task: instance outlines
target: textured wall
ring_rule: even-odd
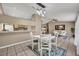
[[[36,34],[41,34],[41,30],[42,20],[43,18],[41,16],[37,15],[33,15],[32,20],[36,21],[35,22],[36,27],[35,31],[36,29]]]
[[[35,22],[25,19],[13,17],[8,16],[4,15],[0,15],[0,24],[1,22],[6,23],[13,24],[17,24],[30,25],[35,25]]]
[[[17,24],[23,25],[27,25],[29,29],[30,30],[31,30],[31,26],[35,26],[35,32],[34,30],[35,34],[40,34],[41,32],[41,23],[42,17],[38,15],[34,15],[32,18],[32,20],[23,19],[14,17],[12,17],[4,15],[0,15],[0,23],[6,23],[18,25]]]
[[[68,31],[66,32],[71,33],[71,28],[75,28],[75,22],[49,22],[48,26],[49,24],[49,33],[52,33],[55,29],[55,25],[63,25],[61,24],[65,25],[65,31]],[[56,31],[60,31],[62,30],[58,30]]]

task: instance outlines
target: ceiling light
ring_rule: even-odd
[[[52,19],[52,22],[57,22],[57,19]]]

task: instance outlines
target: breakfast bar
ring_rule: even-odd
[[[1,33],[0,31],[0,49],[3,48],[12,46],[18,44],[24,43],[25,42],[31,44],[29,42],[31,41],[30,32],[28,31],[16,31],[10,32],[6,31],[2,31]]]

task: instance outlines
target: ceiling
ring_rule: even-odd
[[[79,10],[79,4],[77,3],[41,3],[46,6],[45,11],[46,9],[45,20],[56,18],[54,19],[57,19],[59,21],[75,21],[76,19],[77,14]],[[4,13],[5,14],[11,16],[23,18],[28,19],[30,20],[34,12],[34,8],[33,7],[41,9],[39,8],[42,8],[35,3],[3,3],[2,6]]]

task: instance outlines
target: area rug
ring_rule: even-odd
[[[67,50],[60,47],[57,47],[57,49],[55,49],[55,46],[52,46],[51,52],[50,55],[53,56],[66,56]],[[40,56],[40,53],[37,48],[34,48],[33,51],[31,46],[32,45],[28,46],[30,50],[31,49],[34,53],[35,55]],[[43,52],[43,56],[48,56],[48,51],[44,49]]]

